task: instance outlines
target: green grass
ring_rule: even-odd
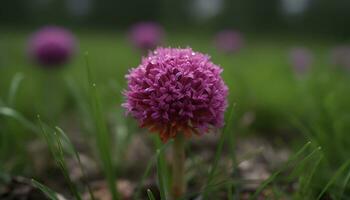
[[[58,198],[56,193],[51,189],[44,185],[33,179],[32,178],[32,183],[35,187],[39,189],[51,200],[59,200],[59,198]]]
[[[289,165],[276,170],[258,189],[251,199],[256,198],[263,190],[273,188],[276,195],[291,195],[277,185],[284,177],[280,174],[291,172],[288,181],[298,182],[300,186],[294,195],[297,200],[306,195],[311,199],[322,198],[323,194],[341,199],[349,196],[349,188],[350,172],[348,158],[350,151],[350,138],[347,133],[350,128],[350,73],[335,69],[329,63],[329,50],[334,45],[331,41],[319,39],[283,37],[247,36],[246,46],[239,53],[232,55],[221,54],[212,47],[211,38],[205,34],[194,34],[170,33],[167,38],[167,45],[178,47],[191,46],[194,50],[209,53],[213,61],[224,68],[223,77],[230,89],[230,102],[236,105],[232,114],[226,113],[227,128],[223,131],[215,156],[202,190],[197,192],[210,197],[220,190],[226,191],[228,199],[235,199],[236,190],[240,188],[242,180],[234,180],[236,160],[234,150],[237,137],[242,137],[246,134],[260,134],[270,138],[274,141],[282,140],[287,133],[289,147],[297,155],[303,152],[291,171]],[[115,179],[121,176],[118,172],[124,167],[120,160],[129,139],[140,131],[134,121],[123,117],[123,110],[120,105],[123,100],[122,91],[126,86],[125,75],[131,67],[136,67],[142,56],[129,46],[122,32],[99,32],[77,31],[80,44],[79,50],[74,60],[62,70],[42,70],[28,61],[24,53],[27,32],[1,31],[0,36],[0,51],[4,54],[0,63],[0,162],[5,164],[0,167],[1,173],[21,174],[31,176],[31,165],[25,150],[26,141],[38,139],[40,128],[35,122],[38,113],[49,124],[61,125],[67,116],[73,115],[84,135],[91,143],[99,160],[114,200],[119,196],[115,186]],[[291,70],[287,55],[290,48],[298,45],[307,46],[314,52],[315,56],[311,72],[301,79],[296,78]],[[144,163],[145,169],[134,197],[138,198],[142,184],[149,174],[153,165],[157,167],[158,182],[162,199],[166,199],[170,179],[163,153],[159,150],[149,163]],[[69,178],[64,161],[60,142],[65,142],[66,135],[60,128],[51,130],[59,135],[46,134],[50,148],[54,151],[54,156],[65,176],[74,196],[79,199],[79,192]],[[215,181],[222,152],[226,146],[233,163],[233,175],[224,180]],[[252,125],[245,127],[239,121],[246,112],[253,112],[256,118]],[[307,141],[312,141],[312,150],[299,147]],[[15,159],[10,156],[14,147],[21,149]],[[88,76],[84,54],[89,51]],[[40,183],[34,182],[37,187],[48,192]],[[154,199],[153,192],[147,191],[149,199]],[[73,151],[71,155],[79,159],[78,153]],[[157,143],[156,150],[165,148]],[[70,134],[70,129],[62,128]],[[109,119],[112,114],[114,122]],[[112,130],[109,126],[118,127]]]
[[[69,173],[66,161],[64,155],[64,151],[62,143],[62,133],[59,128],[58,130],[59,130],[58,134],[56,131],[49,130],[51,129],[41,121],[40,116],[38,116],[39,124],[40,127],[42,131],[43,136],[45,139],[48,145],[50,151],[61,171],[66,181],[71,192],[75,198],[77,200],[82,200],[81,194],[79,192],[76,186],[71,179]]]
[[[93,122],[96,122],[93,130],[96,142],[97,147],[105,175],[106,179],[107,179],[110,192],[111,192],[112,198],[114,200],[120,199],[120,196],[116,188],[116,183],[115,185],[116,178],[116,174],[114,165],[112,157],[111,146],[111,141],[110,137],[108,133],[106,121],[102,112],[102,107],[96,84],[90,67],[88,58],[88,54],[86,54],[86,66],[87,70],[88,84],[90,99],[91,108],[93,115]]]
[[[217,149],[216,150],[213,164],[209,172],[208,177],[206,184],[206,188],[207,187],[211,185],[218,166],[218,163],[222,154],[223,149],[225,141],[228,140],[231,142],[233,140],[229,138],[233,137],[233,133],[228,130],[232,129],[231,125],[233,124],[232,122],[234,110],[234,105],[236,104],[231,104],[230,108],[229,109],[229,116],[227,120],[226,119],[226,123],[221,135],[220,138]],[[233,158],[231,154],[232,162],[233,165],[235,165],[237,163],[235,158],[234,156]],[[209,198],[206,196],[208,195],[205,190],[202,197],[205,199]],[[233,148],[235,147],[230,145],[232,144],[230,143],[229,143],[231,148]],[[233,167],[233,171],[236,167],[237,166],[233,166]]]

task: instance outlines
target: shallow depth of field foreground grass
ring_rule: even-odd
[[[305,37],[271,37],[248,35],[245,39],[247,44],[236,54],[221,54],[213,46],[210,34],[186,34],[169,32],[164,46],[179,47],[191,46],[193,50],[209,54],[213,62],[225,69],[222,75],[229,88],[229,107],[226,112],[226,127],[202,137],[193,136],[186,144],[187,159],[185,164],[187,185],[187,192],[181,199],[350,199],[350,136],[350,71],[332,64],[330,57],[330,50],[338,44],[330,39]],[[161,199],[167,199],[172,179],[170,167],[172,140],[163,145],[158,136],[138,127],[134,119],[125,116],[125,111],[121,106],[124,100],[122,93],[126,86],[125,76],[130,68],[138,65],[143,55],[131,47],[123,32],[100,32],[78,31],[79,49],[73,61],[61,70],[43,70],[28,61],[25,52],[25,48],[28,32],[24,31],[15,33],[11,30],[1,30],[0,35],[0,195],[14,188],[29,187],[34,191],[37,187],[50,198],[57,199],[57,194],[68,199]],[[314,56],[311,69],[307,74],[296,75],[291,66],[288,55],[290,49],[299,46],[309,47]]]

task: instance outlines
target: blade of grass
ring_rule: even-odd
[[[229,132],[228,130],[232,127],[230,126],[232,121],[234,108],[235,104],[233,104],[229,112],[229,117],[228,122],[225,126],[222,133],[220,138],[218,147],[216,151],[214,159],[214,163],[210,172],[209,177],[207,183],[208,186],[212,180],[214,174],[218,165],[218,164],[222,151],[226,137]],[[235,161],[234,162],[235,164]]]
[[[300,182],[300,189],[301,187],[300,196],[302,197],[307,195],[307,191],[310,189],[310,185],[312,178],[314,175],[316,171],[316,170],[320,163],[323,158],[323,155],[320,155],[317,160],[313,163],[311,170],[306,173],[306,177],[302,179],[304,180]]]
[[[214,162],[210,171],[209,174],[206,184],[206,185],[210,185],[211,183],[217,168],[218,164],[223,148],[227,135],[230,132],[228,131],[231,127],[231,124],[233,115],[233,111],[235,106],[233,103],[229,111],[229,117],[228,121],[225,126],[223,130],[223,132],[220,137],[218,147],[217,147],[214,159]],[[203,199],[207,199],[207,194],[205,191],[203,194]],[[233,157],[231,158],[235,160],[235,158]],[[236,163],[236,161],[233,162]]]
[[[60,160],[58,162],[60,166],[62,173],[63,171],[64,176],[68,183],[70,188],[71,188],[71,191],[77,200],[82,200],[81,196],[76,187],[76,186],[71,179],[69,175],[68,168],[64,158],[64,154],[62,145],[61,140],[57,134],[58,133],[54,132],[55,139],[57,144],[59,157]]]
[[[82,173],[84,183],[86,186],[88,190],[91,200],[95,200],[95,198],[94,196],[91,188],[87,181],[87,177],[83,166],[81,162],[81,160],[79,154],[76,150],[68,137],[62,129],[58,127],[55,127],[55,128],[66,143],[77,160]]]
[[[299,177],[300,173],[298,173],[302,170],[306,170],[305,169],[303,166],[309,161],[312,162],[310,161],[313,156],[321,150],[321,147],[317,147],[314,149],[308,154],[300,161],[299,161],[297,166],[296,163],[293,164],[293,166],[296,166],[292,171],[292,175],[289,176],[292,177],[293,177],[294,174],[298,174]],[[288,166],[283,167],[285,168]],[[312,149],[312,146],[311,147]]]
[[[236,135],[233,131],[232,133],[228,134],[228,147],[229,149],[232,166],[232,176],[233,178],[238,177],[237,175],[238,169],[237,171],[238,166],[238,162],[236,156],[235,148],[236,142],[235,143]],[[240,188],[240,186],[241,185],[237,184],[236,185],[231,185],[230,189],[231,189],[230,197],[237,199],[238,199],[238,192]],[[227,129],[230,130],[232,129],[232,125],[234,120],[233,115],[234,117],[233,112],[235,104],[234,105],[233,103],[232,108],[229,112],[228,127]],[[234,194],[233,191],[233,186],[234,186]]]
[[[147,189],[147,192],[149,200],[155,200],[155,198],[151,190],[149,189]]]
[[[257,196],[262,192],[264,188],[274,180],[287,166],[294,161],[310,146],[311,142],[307,142],[303,147],[290,158],[288,160],[281,168],[274,173],[258,187],[255,193],[249,198],[250,200],[257,199]]]
[[[214,184],[208,185],[210,186],[205,186],[201,191],[197,192],[188,193],[184,196],[178,199],[179,200],[186,200],[191,198],[189,197],[198,196],[205,193],[203,192],[206,192],[218,189],[219,188],[224,187],[231,184],[231,185],[235,185],[239,183],[239,181],[233,181],[232,179],[230,180],[226,180],[218,182]]]
[[[237,162],[235,151],[235,136],[237,136],[233,133],[229,134],[228,135],[228,139],[230,152],[231,156],[231,160],[233,167],[233,173],[235,173],[236,172]],[[233,113],[235,104],[233,104],[232,107],[229,112],[229,117],[227,121],[227,128],[225,127],[227,130],[231,130],[232,129],[233,119]],[[225,129],[224,131],[226,131]]]
[[[16,120],[24,127],[34,132],[39,134],[40,133],[40,129],[38,129],[36,125],[27,119],[20,113],[13,109],[8,107],[0,107],[0,115],[4,115],[4,116],[12,118]]]
[[[332,177],[328,182],[321,192],[320,193],[317,198],[317,200],[320,200],[324,194],[329,188],[339,177],[343,172],[349,165],[350,164],[350,160],[347,161],[341,165]]]
[[[350,169],[346,176],[343,183],[340,194],[340,198],[343,199],[344,194],[346,187],[347,186],[350,179]],[[345,197],[344,199],[346,199]]]
[[[162,155],[160,149],[157,149],[156,153],[157,157],[157,169],[158,183],[160,192],[161,200],[166,200],[167,198],[167,190],[165,184],[165,172],[164,165],[162,163]]]
[[[59,198],[58,198],[56,193],[52,190],[46,186],[33,179],[31,181],[34,187],[35,187],[40,190],[51,200],[59,200]]]
[[[19,87],[21,83],[24,78],[23,74],[22,73],[18,73],[16,74],[15,74],[11,82],[8,95],[8,100],[7,102],[10,107],[12,107],[14,105],[14,101]]]
[[[54,159],[58,158],[56,154],[57,154],[57,150],[55,144],[53,136],[47,133],[45,126],[45,125],[41,120],[40,115],[37,115],[39,126],[41,130],[41,134],[44,138],[48,145],[50,151],[54,157]]]
[[[114,169],[114,167],[111,156],[111,147],[110,140],[107,129],[105,120],[103,116],[100,101],[95,82],[94,84],[92,73],[89,65],[88,54],[87,52],[85,55],[88,83],[88,87],[90,98],[90,102],[92,109],[93,117],[95,125],[95,136],[98,152],[99,150],[99,156],[102,162],[103,168],[113,200],[121,199],[116,188],[116,184],[115,183],[116,179],[116,175]]]
[[[229,200],[233,200],[233,194],[232,187],[233,185],[232,184],[228,184],[227,189],[227,196],[228,194],[227,199]]]
[[[43,135],[46,140],[50,150],[53,156],[63,175],[68,185],[71,192],[77,200],[82,200],[81,196],[72,180],[71,179],[69,175],[68,168],[64,158],[64,154],[62,145],[61,140],[59,136],[56,132],[53,132],[52,135],[47,132],[44,124],[41,120],[39,115],[38,119],[41,130]]]
[[[146,178],[149,174],[154,163],[152,162],[154,162],[154,158],[152,158],[148,163],[144,173],[143,174],[141,179],[138,184],[137,191],[136,189],[134,200],[138,200],[141,192],[141,188],[144,183],[144,182]]]
[[[166,188],[170,188],[171,185],[170,172],[169,168],[167,168],[167,163],[165,159],[165,156],[163,151],[160,152],[160,157],[159,157],[162,171],[164,183]],[[153,140],[156,147],[156,149],[160,149],[164,145],[160,139],[158,135],[153,135]],[[171,139],[171,142],[173,142],[173,139]],[[169,140],[168,144],[170,142]]]
[[[136,192],[135,193],[134,199],[137,200],[141,199],[139,197],[141,192],[141,188],[144,183],[145,180],[149,174],[152,167],[157,158],[157,155],[154,155],[150,160],[147,165],[146,169],[143,175],[142,176],[141,181],[139,181]],[[167,142],[167,143],[160,146],[160,152],[163,153],[165,149],[166,149],[173,143],[173,139],[172,139]]]

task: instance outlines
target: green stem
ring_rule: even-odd
[[[185,192],[186,191],[185,170],[185,139],[183,135],[182,134],[178,134],[174,139],[173,150],[172,175],[173,180],[172,189],[172,194],[173,200],[177,199],[182,196]]]

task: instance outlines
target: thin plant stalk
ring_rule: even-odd
[[[155,161],[156,161],[157,169],[161,170],[161,169],[165,168],[163,164],[161,163],[162,161],[163,156],[162,155],[163,153],[168,147],[170,145],[173,143],[173,139],[169,140],[166,144],[160,145],[162,144],[157,145],[158,151],[157,149],[157,154],[153,157],[152,157],[148,163],[143,175],[141,179],[138,183],[138,188],[134,194],[135,194],[134,198],[132,199],[137,200],[141,199],[140,198],[141,189],[144,184],[145,180],[149,174]],[[165,180],[164,172],[156,171],[159,173],[157,174],[162,174],[161,179],[159,177],[160,182],[163,183]],[[165,189],[161,192],[165,194],[164,195],[165,197],[166,193]],[[164,185],[159,187],[161,188],[165,188],[164,186],[165,184],[163,184]]]
[[[171,171],[170,171],[165,158],[165,152],[163,151],[161,151],[159,155],[159,161],[160,167],[158,168],[162,170],[161,173],[163,178],[164,188],[165,188],[169,189],[171,186],[171,179],[169,178],[170,176]],[[155,137],[153,137],[156,148],[157,149],[161,149],[164,145],[171,146],[174,140],[173,139],[169,140],[166,144],[162,144],[164,143],[160,140],[160,138],[155,135]]]
[[[95,124],[95,130],[96,134],[95,135],[96,143],[100,158],[102,162],[104,172],[109,188],[113,200],[117,200],[121,198],[116,187],[115,180],[116,182],[116,174],[114,170],[114,163],[112,162],[111,155],[110,139],[108,133],[106,122],[102,113],[102,106],[100,102],[96,85],[93,80],[93,78],[89,63],[88,57],[88,53],[86,53],[85,56],[86,65],[89,90],[90,100],[91,107],[93,116],[93,120]]]
[[[31,182],[33,185],[35,187],[42,191],[46,196],[48,198],[51,200],[59,200],[59,198],[58,198],[56,193],[52,190],[46,186],[33,179],[32,178]]]
[[[212,167],[209,172],[208,177],[206,184],[206,186],[210,186],[212,183],[216,170],[217,169],[220,157],[223,150],[224,144],[228,136],[229,132],[229,130],[231,127],[233,116],[234,111],[235,103],[233,103],[229,111],[229,117],[227,122],[224,127],[221,135],[219,141],[218,146],[215,153],[214,161]],[[233,165],[237,164],[236,159],[234,153],[231,157]],[[208,199],[208,194],[206,190],[204,190],[203,195],[203,199]],[[233,145],[233,138],[231,141]]]
[[[334,183],[343,173],[349,166],[350,164],[350,160],[348,160],[343,164],[342,164],[331,178],[323,189],[319,194],[317,198],[317,200],[323,199],[322,198],[323,196],[332,184],[334,184]],[[344,192],[341,192],[341,195],[343,195],[342,193]]]
[[[64,155],[63,148],[60,136],[55,132],[49,134],[46,130],[45,124],[41,121],[39,114],[37,117],[38,117],[39,125],[42,131],[42,133],[48,145],[49,149],[52,154],[64,177],[66,181],[71,192],[72,193],[76,200],[82,200],[82,198],[79,192],[78,191],[76,186],[71,179],[69,175],[67,164],[64,158]]]
[[[91,188],[87,181],[87,176],[82,163],[80,157],[79,153],[78,153],[69,139],[65,133],[61,128],[57,127],[55,127],[56,131],[60,134],[60,137],[63,137],[67,143],[68,143],[70,147],[72,152],[71,153],[75,156],[82,173],[83,181],[87,188],[90,196],[91,200],[95,200],[95,198]]]
[[[165,186],[165,179],[164,166],[162,164],[161,160],[162,156],[161,151],[160,149],[157,149],[157,169],[158,183],[160,192],[161,200],[167,200],[167,188]]]
[[[185,192],[186,191],[185,170],[185,139],[183,135],[179,134],[175,137],[174,141],[173,148],[172,154],[173,152],[172,169],[172,176],[173,180],[172,191],[172,195],[173,199],[177,199],[182,196]]]

